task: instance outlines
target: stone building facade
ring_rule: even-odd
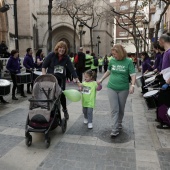
[[[28,47],[32,47],[34,50],[34,55],[38,48],[42,48],[47,56],[49,44],[48,33],[48,8],[49,0],[17,0],[18,28],[18,37],[20,56],[24,56],[25,52]],[[56,0],[53,0],[52,19],[52,50],[56,44],[60,40],[66,41],[69,47],[69,52],[73,51],[73,27],[71,19],[68,15],[60,15],[55,13],[56,8],[57,8],[56,4]],[[9,48],[9,51],[15,48],[15,42],[16,40],[14,23],[15,25],[15,17],[13,12],[13,8],[14,0],[0,0],[0,5],[3,6],[5,2],[9,3],[11,9],[4,13],[0,13],[0,22],[5,24],[1,24],[0,35],[0,40],[4,40]],[[103,56],[110,53],[112,37],[112,24],[108,23],[106,19],[99,22],[98,26],[93,29],[93,37],[94,51],[97,55],[98,51],[98,47],[96,46],[97,42],[97,36],[100,36],[100,42],[101,40],[99,51],[99,55]],[[84,26],[83,30],[87,32],[83,35],[82,42],[85,51],[90,49],[90,33],[88,28]],[[77,26],[76,35],[76,49],[78,52],[80,41],[79,29]]]

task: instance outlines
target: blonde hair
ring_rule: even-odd
[[[116,51],[117,52],[119,57],[118,56],[118,60],[122,60],[127,57],[127,53],[123,46],[120,44],[116,44],[116,46],[115,44],[111,50]],[[113,57],[114,57],[114,56],[113,55]]]
[[[54,51],[57,55],[58,51],[58,49],[62,47],[66,48],[65,49],[65,53],[63,54],[67,54],[68,52],[68,48],[66,42],[62,41],[59,41],[56,45],[54,49]]]

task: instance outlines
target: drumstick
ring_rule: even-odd
[[[153,81],[152,81],[143,87],[145,88],[146,87],[155,81],[154,79]]]

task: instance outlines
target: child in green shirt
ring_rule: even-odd
[[[96,91],[98,91],[102,89],[102,88],[101,84],[98,85],[96,81],[94,81],[96,77],[96,73],[95,72],[91,70],[87,70],[84,74],[84,81],[81,85],[82,97],[82,102],[84,118],[84,124],[88,124],[88,128],[91,129],[93,128],[92,122],[93,120],[93,109],[95,108],[96,96]]]

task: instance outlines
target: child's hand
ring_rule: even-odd
[[[98,80],[97,83],[99,85],[103,82],[100,80]]]

